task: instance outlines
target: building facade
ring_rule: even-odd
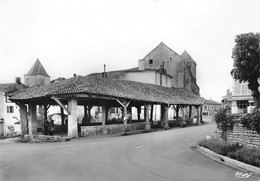
[[[180,55],[166,45],[162,42],[157,46],[142,59],[138,60],[138,67],[132,68],[131,69],[114,71],[101,73],[94,73],[89,76],[106,77],[139,82],[153,84],[162,86],[175,88],[187,90],[197,95],[199,95],[200,88],[197,84],[196,71],[197,64],[196,63],[186,50]],[[160,105],[154,105],[153,110],[153,120],[158,121],[161,119],[161,109]],[[175,108],[171,107],[168,112],[169,119],[176,119],[176,112]],[[179,111],[178,115],[181,117],[187,117],[189,110],[183,107]],[[137,112],[132,111],[132,116],[134,119],[137,118]],[[192,110],[193,114],[194,115],[198,114],[194,107]]]
[[[166,45],[162,42],[156,47],[142,59],[139,60],[138,66],[139,70],[141,70],[152,69],[157,70],[161,68],[165,69],[167,73],[168,74],[172,76],[171,83],[172,81],[172,87],[179,88],[191,91],[197,95],[199,95],[199,86],[197,85],[196,72],[196,68],[197,64],[196,63],[188,53],[186,50],[180,55]]]
[[[240,113],[244,114],[245,113],[249,113],[254,106],[253,107],[254,103],[252,95],[251,97],[251,92],[249,88],[248,90],[248,83],[244,82],[240,83],[238,82],[240,81],[234,80],[233,85],[232,95],[231,108],[231,112],[235,114],[236,113]]]
[[[23,89],[28,88],[23,84],[21,83],[19,78],[17,78],[15,83],[4,84],[0,84],[0,136],[5,136],[3,137],[19,135],[21,134],[20,118],[19,107],[14,103],[9,101],[8,99],[8,95],[17,93]]]
[[[29,71],[25,76],[24,74],[24,84],[21,83],[21,78],[16,78],[16,83],[0,84],[0,136],[9,136],[20,135],[21,131],[20,118],[19,106],[12,102],[8,101],[9,96],[13,95],[29,87],[32,87],[36,85],[46,85],[50,84],[50,77],[47,73],[38,58]]]
[[[203,116],[213,116],[215,112],[217,112],[221,107],[221,103],[211,100],[205,100],[202,108],[202,112]]]

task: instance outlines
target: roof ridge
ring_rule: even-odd
[[[176,54],[179,58],[183,59],[182,56],[181,56],[175,51],[165,44],[165,43],[162,42],[158,45],[151,51],[142,59],[145,59],[147,57],[160,46],[164,46]]]

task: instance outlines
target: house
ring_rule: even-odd
[[[29,71],[25,76],[24,74],[24,84],[21,83],[21,78],[16,78],[16,83],[0,84],[0,136],[10,136],[22,134],[21,133],[20,116],[19,107],[18,105],[14,103],[9,101],[9,97],[20,92],[21,91],[29,87],[32,87],[38,85],[46,85],[50,84],[50,76],[49,76],[39,60],[40,59],[37,59]]]
[[[222,100],[223,108],[226,108],[227,106],[231,109],[231,113],[235,114],[239,113],[243,114],[251,112],[251,111],[254,107],[254,103],[253,98],[251,94],[251,90],[248,87],[248,83],[246,82],[241,82],[241,83],[237,80],[233,80],[233,83],[232,92],[231,92],[228,90],[226,95],[225,96],[224,95]]]
[[[12,136],[19,135],[21,134],[20,117],[19,108],[15,103],[11,102],[8,100],[9,96],[18,93],[22,90],[28,87],[21,83],[20,78],[16,78],[16,82],[14,83],[0,84],[0,136]]]
[[[222,97],[222,102],[221,100],[222,106],[223,109],[228,109],[229,111],[230,112],[231,112],[232,102],[232,92],[228,89],[225,96]]]
[[[219,110],[221,107],[221,103],[217,102],[213,100],[205,100],[203,105],[202,108],[202,115],[205,116],[213,116],[215,112]]]

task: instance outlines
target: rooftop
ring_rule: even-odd
[[[44,99],[49,98],[53,96],[73,95],[81,94],[82,95],[97,95],[104,96],[116,99],[120,98],[137,101],[142,101],[156,103],[172,104],[193,105],[201,105],[204,99],[190,92],[184,90],[159,86],[151,84],[147,84],[138,82],[115,79],[107,78],[101,78],[90,76],[77,76],[72,78],[52,83],[48,85],[42,86],[37,86],[26,89],[25,91],[19,94],[12,97],[11,100],[16,101],[26,101]]]

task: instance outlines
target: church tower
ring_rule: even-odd
[[[49,76],[40,62],[38,58],[31,68],[29,72],[25,75],[24,76],[24,84],[29,87],[32,87],[36,85],[46,85],[50,84],[50,76]]]

